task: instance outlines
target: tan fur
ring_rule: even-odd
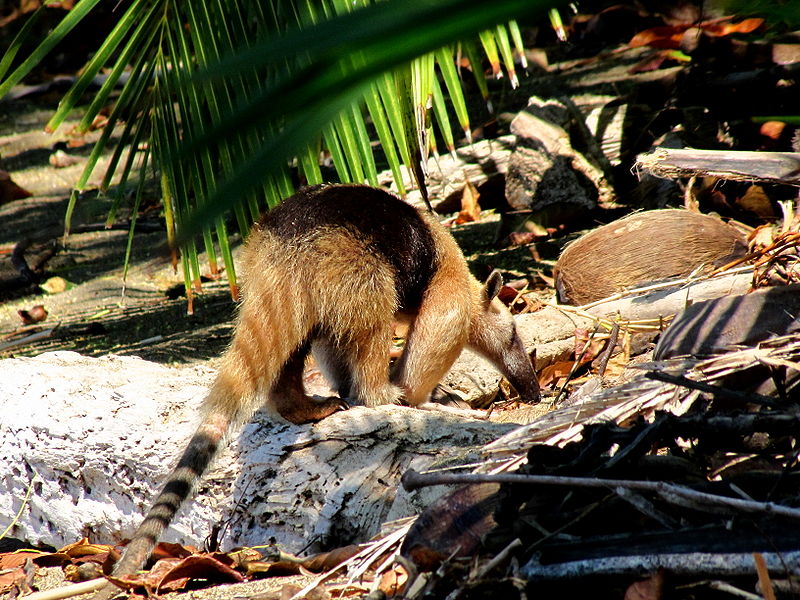
[[[320,401],[310,398],[303,389],[302,374],[306,355],[310,349],[326,375],[348,401],[372,406],[404,402],[412,406],[422,405],[466,345],[486,356],[507,376],[525,401],[539,400],[538,382],[508,310],[495,298],[501,280],[495,275],[485,287],[473,278],[455,240],[432,216],[422,215],[434,240],[435,268],[416,312],[399,315],[394,272],[384,257],[341,228],[332,228],[323,235],[309,235],[304,239],[282,239],[266,228],[256,228],[248,239],[242,255],[243,297],[232,342],[222,361],[218,375],[202,406],[202,423],[114,571],[116,576],[132,573],[144,563],[160,535],[205,469],[228,431],[246,420],[264,404],[274,413],[294,423],[318,420],[341,408],[342,400],[336,397]],[[389,374],[389,353],[393,322],[398,317],[411,322],[405,350]],[[333,186],[334,193],[347,193],[347,186]],[[107,599],[114,591],[108,589],[98,595]]]

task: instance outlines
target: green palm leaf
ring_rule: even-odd
[[[319,159],[323,150],[330,152],[339,180],[377,183],[377,167],[371,138],[379,140],[385,159],[403,193],[402,166],[417,174],[421,163],[435,146],[431,128],[434,120],[450,152],[456,146],[445,101],[445,90],[460,129],[469,136],[469,122],[454,59],[454,42],[478,34],[497,74],[504,70],[515,79],[512,46],[520,50],[520,37],[516,24],[503,25],[520,14],[543,13],[554,3],[535,0],[392,0],[377,2],[370,0],[212,0],[202,3],[173,0],[133,0],[61,104],[49,125],[54,128],[60,124],[101,69],[110,68],[105,82],[86,110],[80,126],[87,127],[108,100],[115,85],[128,75],[107,125],[76,187],[82,190],[114,131],[121,136],[109,169],[119,172],[121,188],[131,180],[140,144],[147,151],[138,163],[138,198],[150,167],[158,171],[170,244],[181,244],[180,258],[188,292],[199,287],[200,269],[195,240],[201,242],[214,271],[219,248],[234,295],[236,286],[228,239],[230,214],[243,234],[264,207],[271,206],[293,191],[292,170],[309,184],[323,181]],[[59,26],[0,83],[0,96],[18,82],[100,0],[80,0]],[[462,45],[480,86],[483,72],[472,42]],[[13,55],[0,61],[0,69],[10,70]],[[67,215],[67,228],[74,203],[74,196]],[[103,187],[112,180],[107,172]]]

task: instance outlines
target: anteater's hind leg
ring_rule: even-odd
[[[337,391],[341,398],[346,398],[350,395],[353,379],[350,367],[344,349],[328,338],[321,337],[314,340],[311,349],[312,354],[319,368],[333,389]]]
[[[350,367],[352,381],[348,397],[355,402],[370,407],[386,404],[399,404],[403,399],[403,390],[389,382],[389,353],[392,333],[391,315],[387,315],[386,319],[377,320],[372,327],[361,329],[348,342],[341,345],[346,362]]]
[[[320,420],[339,410],[344,407],[341,399],[333,397],[318,401],[306,394],[303,383],[303,374],[306,358],[309,352],[310,342],[305,342],[293,352],[283,367],[270,392],[270,397],[272,405],[283,418],[293,423],[297,424]]]

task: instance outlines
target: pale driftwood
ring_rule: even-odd
[[[629,294],[621,294],[613,297],[606,301],[599,301],[581,308],[589,314],[599,317],[618,317],[625,320],[637,320],[654,319],[671,317],[693,302],[715,298],[728,295],[745,293],[752,287],[752,269],[746,269],[741,272],[721,275],[710,279],[692,280],[683,280],[662,284],[658,289],[646,288],[652,291],[639,294],[632,290]]]
[[[741,181],[796,184],[800,182],[800,153],[781,152],[727,151],[691,149],[671,149],[660,147],[651,152],[637,156],[636,168],[664,178],[713,176],[729,180]]]
[[[3,410],[0,420],[0,522],[11,522],[24,501],[25,493],[33,480],[32,494],[9,536],[59,546],[87,536],[94,542],[113,542],[130,535],[199,419],[197,409],[215,373],[206,367],[168,367],[129,357],[87,358],[71,352],[55,352],[36,357],[0,360],[0,372],[12,375],[0,379]],[[295,426],[259,413],[239,431],[234,432],[212,471],[203,479],[196,500],[180,512],[164,539],[201,545],[214,526],[222,523],[221,542],[225,546],[262,543],[274,535],[288,551],[366,539],[378,532],[382,522],[416,513],[430,498],[397,493],[399,477],[407,467],[425,468],[434,462],[456,457],[468,462],[474,450],[515,426],[393,406],[370,409],[356,406],[313,425]]]

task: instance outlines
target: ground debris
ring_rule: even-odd
[[[436,597],[471,597],[477,583],[514,584],[530,597],[557,593],[573,597],[590,592],[593,598],[619,597],[640,578],[659,576],[659,594],[677,598],[711,597],[720,585],[752,591],[760,579],[792,590],[791,579],[800,574],[800,504],[797,438],[800,427],[797,399],[793,397],[765,407],[744,406],[726,399],[701,394],[690,410],[681,416],[658,410],[651,421],[640,416],[621,424],[611,422],[584,424],[581,438],[559,447],[536,442],[527,450],[527,463],[512,473],[476,473],[465,475],[442,473],[406,474],[404,484],[414,486],[461,482],[469,484],[455,495],[469,497],[468,490],[494,482],[500,491],[479,501],[493,508],[494,527],[467,557],[455,544],[466,536],[462,530],[449,549],[436,540],[427,541],[441,555],[424,587]],[[455,516],[442,514],[455,509],[438,504],[417,523],[459,522]],[[405,557],[414,562],[413,544],[419,553],[420,534],[415,525],[404,544]],[[462,529],[467,527],[476,507],[460,506]],[[431,566],[417,563],[421,571]]]

